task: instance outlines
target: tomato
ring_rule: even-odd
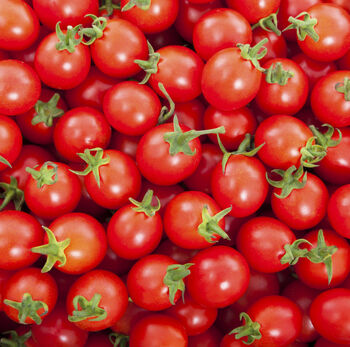
[[[66,102],[62,99],[61,95],[47,88],[42,88],[40,97],[35,106],[25,113],[17,116],[16,119],[17,123],[21,130],[23,136],[31,142],[37,144],[47,145],[53,142],[53,136],[54,128],[57,123],[58,119],[67,109]]]
[[[31,328],[33,338],[38,345],[43,345],[48,344],[55,347],[84,347],[87,340],[89,334],[85,331],[80,329],[70,322],[68,320],[67,314],[63,306],[57,306],[50,314],[49,316],[45,318],[41,325],[33,325]]]
[[[124,134],[135,136],[144,134],[144,133],[157,125],[158,119],[162,107],[159,99],[156,93],[150,88],[148,86],[139,84],[133,81],[126,81],[117,84],[107,91],[103,100],[103,110],[106,117],[111,126],[116,130]]]
[[[254,270],[266,273],[272,273],[281,271],[289,266],[289,264],[281,264],[281,259],[285,253],[284,245],[292,244],[296,238],[293,232],[283,223],[276,219],[262,216],[251,219],[242,226],[237,236],[237,247],[249,264]],[[269,242],[264,241],[268,238]]]
[[[328,198],[328,192],[324,183],[316,175],[309,173],[307,175],[306,185],[300,189],[295,189],[285,198],[279,198],[274,194],[281,195],[281,188],[273,188],[273,193],[271,197],[271,203],[272,209],[277,218],[295,230],[305,230],[314,227],[322,220],[326,213]]]
[[[128,303],[128,297],[126,287],[120,278],[112,272],[101,270],[95,270],[86,273],[82,276],[73,284],[68,293],[66,303],[69,321],[72,322],[81,329],[91,331],[97,331],[105,329],[112,326],[122,317],[126,310]]]
[[[112,130],[111,141],[110,139],[109,149],[113,149],[117,150],[126,154],[135,160],[136,158],[136,153],[138,144],[140,140],[140,136],[131,136],[120,133],[117,132]]]
[[[168,239],[163,240],[158,247],[155,252],[157,254],[161,254],[166,255],[175,260],[177,264],[184,264],[189,263],[191,259],[194,255],[198,253],[198,250],[189,249],[185,249],[178,246],[173,243]]]
[[[325,339],[322,337],[321,337],[317,339],[314,346],[317,347],[337,347],[346,346],[346,345],[334,343],[330,341]]]
[[[181,323],[176,319],[163,314],[158,315],[150,315],[138,321],[133,327],[130,335],[129,346],[132,347],[156,347],[168,345],[172,347],[187,347],[188,338],[185,329]]]
[[[311,131],[304,122],[294,117],[287,115],[274,115],[263,120],[259,125],[255,133],[255,146],[257,147],[264,144],[258,153],[259,158],[268,166],[274,168],[282,169],[286,170],[293,165],[299,166],[301,155],[300,151],[306,144],[309,138],[313,136]]]
[[[22,147],[22,135],[20,130],[17,124],[13,120],[8,117],[0,115],[0,172],[10,167],[8,164],[13,164],[20,154]]]
[[[54,30],[57,22],[59,21],[61,22],[61,26],[64,30],[69,25],[73,26],[73,27],[79,24],[83,24],[85,25],[92,21],[84,15],[91,14],[98,15],[98,9],[99,5],[98,0],[76,0],[72,2],[68,0],[61,0],[58,2],[55,0],[33,0],[33,7],[41,22],[52,30]]]
[[[149,81],[152,89],[156,91],[158,95],[164,97],[163,93],[158,86],[159,82],[163,84],[165,89],[168,93],[174,102],[184,102],[189,101],[197,97],[201,94],[201,77],[204,64],[198,55],[187,47],[179,46],[167,46],[159,49],[156,53],[159,53],[160,59],[157,65],[157,72],[151,75]]]
[[[196,51],[202,59],[207,60],[217,52],[225,48],[228,48],[234,46],[238,43],[246,44],[250,44],[252,40],[252,31],[248,21],[239,13],[233,10],[225,8],[219,8],[210,11],[202,16],[195,25],[193,33],[193,44]]]
[[[267,115],[276,114],[281,114],[292,115],[298,112],[305,104],[308,94],[308,80],[306,75],[298,64],[289,59],[281,58],[276,58],[269,61],[262,67],[267,70],[272,69],[272,74],[276,73],[276,75],[271,77],[267,74],[265,79],[262,80],[259,91],[256,96],[255,100],[259,108]],[[289,74],[286,81],[284,80],[283,75],[278,75],[277,69],[280,67]]]
[[[137,5],[128,10],[123,10],[125,6],[131,2],[128,0],[121,0],[120,6],[122,10],[121,14],[123,18],[136,25],[145,33],[156,33],[161,32],[167,29],[174,23],[178,13],[179,5],[178,0],[154,0],[150,1],[150,6],[146,9],[138,8]]]
[[[70,171],[68,166],[62,163],[54,162],[47,162],[36,168],[29,168],[31,176],[28,179],[24,188],[25,201],[29,209],[38,216],[48,219],[54,219],[66,213],[73,211],[79,202],[81,195],[81,185],[79,179]]]
[[[188,292],[196,302],[206,307],[219,308],[232,304],[242,296],[247,288],[249,283],[249,269],[246,261],[241,254],[232,248],[225,246],[214,246],[201,251],[194,256],[191,261],[194,265],[191,268],[191,272],[186,281],[186,285]]]
[[[322,292],[312,303],[310,309],[310,317],[317,331],[325,338],[335,343],[342,344],[350,344],[350,318],[349,314],[350,306],[350,289],[337,288]]]
[[[226,334],[221,341],[220,346],[221,347],[244,347],[245,345],[241,340],[237,340],[235,336],[235,334],[230,334],[232,335]]]
[[[0,269],[7,270],[15,270],[30,266],[32,264],[38,259],[39,255],[32,253],[31,248],[39,245],[42,243],[44,234],[42,228],[35,218],[25,212],[17,211],[2,211],[0,214],[0,232],[1,246],[0,251],[2,255],[0,265]]]
[[[299,279],[309,287],[317,289],[326,289],[332,287],[339,286],[346,278],[349,274],[350,270],[350,247],[346,240],[333,231],[325,229],[327,230],[323,230],[324,238],[326,246],[335,246],[337,249],[333,255],[331,255],[332,263],[332,269],[331,282],[325,263],[314,263],[305,258],[301,258],[295,266],[295,271]],[[311,245],[307,244],[303,244],[301,247],[309,250],[316,247],[318,239],[318,230],[313,230],[305,235],[303,238],[311,243]],[[321,253],[319,257],[325,259],[325,256]]]
[[[343,237],[350,238],[350,218],[348,213],[350,205],[350,184],[344,185],[340,187],[332,194],[328,204],[327,214],[328,212],[328,218],[332,226],[337,233]]]
[[[11,115],[16,115],[30,110],[35,104],[39,98],[41,89],[40,79],[34,70],[28,65],[20,61],[14,60],[2,60],[0,63],[0,114]]]
[[[337,61],[337,65],[340,71],[341,70],[349,70],[350,64],[350,49],[342,58]]]
[[[146,35],[147,39],[155,50],[157,50],[161,48],[162,47],[169,45],[182,45],[184,42],[181,36],[179,35],[174,26],[171,26],[171,27],[161,32],[152,34],[148,34]]]
[[[337,71],[327,75],[317,82],[313,90],[311,96],[311,106],[315,115],[321,122],[329,124],[335,127],[342,127],[350,125],[350,104],[345,84],[350,75],[349,71]],[[326,98],[332,98],[332,103],[327,103],[325,99]],[[344,90],[340,87],[343,86]]]
[[[6,282],[3,294],[4,301],[3,304],[3,308],[7,316],[13,320],[22,324],[41,324],[42,318],[52,311],[56,303],[58,294],[56,282],[50,274],[42,274],[38,268],[26,268],[17,272]]]
[[[211,327],[205,332],[204,333],[193,336],[189,336],[188,341],[188,347],[217,347],[222,339],[222,335],[215,327]]]
[[[13,274],[13,272],[11,271],[4,270],[0,270],[0,311],[2,311],[3,307],[3,290],[5,285],[7,281]]]
[[[102,72],[113,77],[125,78],[130,77],[141,71],[141,68],[133,61],[136,59],[143,60],[147,60],[148,54],[147,42],[145,37],[138,27],[128,21],[121,19],[112,19],[107,21],[107,25],[102,37],[96,40],[90,47],[92,58],[97,68]]]
[[[20,0],[4,0],[2,3],[2,8],[0,18],[0,30],[1,34],[0,41],[0,49],[3,49],[11,51],[18,51],[23,50],[31,46],[37,38],[39,33],[39,21],[33,9],[27,4]]]
[[[58,38],[56,33],[51,33],[42,40],[36,51],[34,63],[35,69],[43,83],[50,87],[64,90],[74,88],[84,81],[88,74],[91,63],[91,58],[89,48],[82,44],[77,45],[72,53],[66,50],[57,50],[56,46],[60,41]],[[63,34],[67,34],[67,32],[63,30]]]

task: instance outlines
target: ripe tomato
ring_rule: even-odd
[[[161,254],[166,255],[175,260],[177,264],[184,264],[189,263],[193,256],[198,253],[198,250],[189,249],[185,249],[178,246],[172,243],[169,239],[165,239],[165,240],[161,242],[159,246],[156,250],[155,253],[157,254]]]
[[[222,334],[215,327],[211,327],[205,332],[204,333],[193,336],[189,336],[188,340],[189,342],[189,347],[215,347],[219,346],[219,344],[222,338]]]

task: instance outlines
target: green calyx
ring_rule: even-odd
[[[26,347],[26,342],[32,335],[31,330],[22,335],[18,335],[18,333],[14,330],[10,330],[12,331],[8,331],[1,333],[4,335],[10,335],[10,338],[1,338],[0,341],[0,345],[4,347]]]
[[[140,202],[137,201],[132,198],[128,198],[130,199],[128,200],[136,206],[132,209],[138,212],[142,212],[144,213],[149,217],[150,217],[154,216],[157,211],[159,211],[159,210],[161,206],[160,201],[158,197],[155,197],[157,201],[157,205],[152,205],[153,194],[153,190],[149,189],[144,196],[142,201]]]
[[[54,163],[50,161],[46,161],[41,167],[39,171],[34,169],[40,165],[37,165],[33,168],[26,167],[26,172],[30,173],[33,178],[37,181],[37,188],[41,188],[45,185],[51,185],[57,182],[58,178],[58,173],[57,175],[58,168],[57,164]]]
[[[96,292],[89,302],[84,296],[78,295],[73,299],[73,305],[75,310],[73,311],[71,316],[68,316],[68,320],[71,322],[79,322],[84,320],[89,319],[89,321],[99,321],[104,320],[107,316],[107,312],[102,308],[98,306],[101,299],[101,295]]]
[[[312,244],[308,241],[304,239],[299,239],[295,241],[294,241],[292,245],[288,244],[284,246],[284,248],[286,252],[282,258],[280,260],[281,264],[286,264],[295,265],[301,257],[302,258],[306,257],[306,256],[309,251],[305,248],[299,248],[300,245],[306,243],[310,245]]]
[[[313,134],[314,134],[316,143],[320,146],[326,151],[327,151],[327,149],[331,147],[335,147],[341,142],[342,138],[342,133],[338,128],[334,129],[335,128],[328,124],[323,124],[322,127],[326,127],[327,131],[324,133],[320,132],[314,125],[310,125],[309,127]],[[337,131],[339,136],[337,140],[333,140],[332,138],[336,129]]]
[[[147,43],[149,51],[149,59],[147,60],[141,60],[137,59],[133,61],[142,69],[146,72],[146,74],[142,81],[138,83],[141,84],[146,84],[148,81],[151,75],[157,73],[158,71],[158,63],[160,59],[160,54],[155,52],[151,44],[147,41]]]
[[[257,29],[255,28],[260,27],[264,30],[268,32],[272,32],[279,36],[281,35],[281,31],[278,28],[278,22],[277,17],[278,11],[275,13],[273,13],[266,17],[259,20],[260,21],[252,26],[252,30]]]
[[[343,83],[337,83],[335,86],[335,90],[340,93],[344,94],[344,97],[345,101],[350,101],[350,79],[347,77],[345,77]]]
[[[101,5],[99,8],[99,11],[106,10],[107,14],[105,15],[108,17],[112,15],[113,15],[114,10],[117,9],[119,10],[120,8],[120,4],[116,4],[111,0],[103,0],[105,1],[100,1]]]
[[[251,62],[257,70],[264,72],[265,71],[260,65],[259,60],[261,60],[267,53],[267,48],[262,46],[269,41],[266,37],[254,46],[252,47],[248,44],[237,44],[237,46],[241,51],[241,55],[243,59],[251,61]]]
[[[50,271],[56,262],[60,262],[60,265],[57,266],[61,267],[66,264],[66,257],[64,251],[68,247],[70,243],[70,239],[68,238],[60,242],[57,241],[55,236],[52,231],[48,227],[42,226],[46,232],[48,237],[48,244],[43,245],[31,248],[32,253],[38,253],[43,255],[47,255],[47,259],[41,271],[43,273]]]
[[[15,209],[20,212],[22,206],[24,202],[24,192],[20,189],[18,188],[18,184],[16,178],[12,176],[11,176],[9,184],[4,182],[0,182],[0,188],[4,190],[3,191],[0,195],[0,196],[3,200],[2,204],[0,206],[0,211],[1,211],[7,206],[10,201],[14,201]]]
[[[175,295],[179,289],[182,293],[182,298],[184,301],[185,284],[183,280],[186,277],[190,274],[189,268],[195,264],[192,263],[188,263],[183,265],[180,264],[168,265],[166,274],[164,277],[163,282],[169,289],[169,299],[172,305],[175,305]]]
[[[285,86],[288,82],[288,80],[294,76],[294,73],[288,70],[284,70],[282,65],[283,64],[279,62],[274,65],[273,63],[267,70],[265,70],[266,77],[265,79],[267,83],[272,84],[278,84],[281,86]]]
[[[217,223],[222,219],[232,210],[232,206],[221,211],[214,216],[210,216],[207,205],[204,205],[202,212],[202,223],[199,225],[197,230],[200,235],[204,237],[207,242],[212,243],[216,243],[216,234],[223,238],[230,240],[229,236],[227,234]]]
[[[59,41],[56,45],[56,49],[59,51],[67,50],[70,54],[71,53],[75,52],[75,47],[80,44],[82,40],[82,36],[80,32],[82,25],[80,24],[74,27],[68,25],[67,29],[66,34],[63,33],[60,27],[60,22],[57,22],[56,27],[56,34]]]
[[[1,163],[8,166],[8,167],[12,168],[12,166],[9,161],[2,156],[0,154],[0,163]]]
[[[183,153],[192,157],[195,153],[195,151],[192,151],[189,145],[189,142],[198,137],[202,135],[210,134],[214,134],[225,133],[225,129],[223,126],[213,129],[203,130],[199,131],[195,130],[190,130],[186,132],[183,132],[179,124],[178,119],[175,114],[173,120],[174,131],[172,132],[165,133],[163,137],[165,142],[169,143],[170,147],[169,150],[169,154],[173,156],[179,153]]]
[[[235,337],[237,340],[243,338],[243,337],[247,337],[247,341],[242,341],[243,343],[248,345],[252,344],[255,340],[260,340],[262,336],[260,331],[261,325],[257,322],[253,322],[247,313],[243,312],[241,313],[240,314],[240,319],[241,321],[244,317],[245,324],[232,330],[229,334],[235,334]]]
[[[165,96],[170,105],[170,109],[169,110],[167,106],[163,106],[161,110],[160,114],[158,118],[158,125],[165,123],[174,113],[175,109],[175,104],[168,93],[167,92],[163,84],[159,82],[158,85],[159,88]]]
[[[18,311],[18,319],[21,324],[28,324],[25,322],[27,318],[31,318],[36,324],[40,325],[42,321],[41,317],[48,313],[48,308],[47,304],[41,301],[37,301],[33,300],[31,294],[27,293],[24,293],[21,302],[18,302],[6,299],[2,302],[6,305],[9,306]],[[36,312],[40,309],[45,309],[40,315]]]
[[[90,17],[93,21],[91,25],[93,27],[89,28],[81,28],[79,34],[82,39],[84,36],[89,38],[89,40],[85,42],[86,41],[81,40],[81,42],[85,45],[90,45],[94,43],[95,41],[103,36],[103,33],[107,25],[107,18],[105,17],[98,17],[92,14],[88,14],[84,16],[86,17]]]
[[[151,0],[129,0],[127,4],[123,7],[121,11],[124,12],[129,10],[136,6],[138,8],[145,11],[149,9],[151,5]]]
[[[276,188],[280,188],[281,192],[279,195],[275,193],[273,194],[278,198],[283,199],[289,196],[294,189],[302,189],[306,185],[307,179],[307,172],[303,170],[302,164],[297,170],[295,166],[291,166],[291,167],[284,171],[279,169],[271,170],[275,173],[282,177],[282,179],[278,181],[271,180],[266,172],[266,179],[270,185]],[[303,175],[302,181],[300,180]]]
[[[217,136],[217,140],[218,140],[219,147],[223,153],[222,168],[224,174],[225,172],[226,166],[230,156],[235,155],[243,155],[248,157],[252,157],[263,147],[265,143],[264,143],[259,146],[255,148],[254,145],[253,137],[248,133],[247,133],[236,151],[230,152],[227,151],[222,143],[220,138],[218,134]]]
[[[310,14],[307,12],[303,12],[301,13],[295,17],[290,16],[288,20],[290,24],[291,23],[288,27],[283,30],[283,32],[288,30],[295,29],[296,29],[297,36],[299,41],[304,41],[307,36],[309,36],[316,42],[318,42],[319,38],[319,36],[316,32],[314,28],[317,23],[318,23],[316,18],[311,18]],[[303,17],[305,18],[302,20],[298,18]]]
[[[99,170],[100,166],[106,165],[110,162],[110,158],[107,156],[103,159],[104,152],[102,148],[95,148],[91,149],[85,149],[83,153],[77,153],[78,156],[87,163],[87,167],[82,171],[69,170],[72,172],[78,175],[85,176],[92,172],[94,176],[97,183],[98,187],[100,187],[100,175]],[[95,155],[90,154],[95,151]]]
[[[40,100],[39,99],[35,105],[35,107],[36,115],[32,118],[31,123],[32,125],[36,125],[40,123],[44,123],[46,126],[51,127],[53,124],[53,120],[56,118],[61,117],[64,113],[63,109],[57,108],[57,104],[60,98],[60,95],[56,92],[48,102],[44,102]]]
[[[129,345],[129,336],[119,333],[110,333],[109,336],[109,340],[113,346],[114,347],[128,347]]]

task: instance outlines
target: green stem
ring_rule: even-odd
[[[165,123],[174,113],[175,109],[175,104],[166,90],[164,86],[160,81],[158,84],[158,86],[159,88],[165,96],[167,100],[169,103],[170,108],[169,110],[167,106],[163,106],[161,110],[160,114],[158,118],[158,125]]]
[[[255,28],[260,27],[264,30],[268,32],[273,32],[278,36],[282,35],[281,34],[281,32],[278,28],[278,22],[277,17],[278,11],[275,13],[273,13],[266,17],[259,20],[260,21],[252,26],[252,30],[257,29]]]
[[[293,29],[296,29],[297,35],[299,41],[304,41],[307,36],[311,37],[315,42],[318,42],[319,38],[319,36],[316,32],[314,28],[315,26],[318,22],[316,18],[311,18],[310,14],[307,12],[303,12],[301,13],[295,17],[290,16],[288,20],[291,24],[286,28],[282,32]],[[298,19],[301,17],[305,17],[304,18],[303,20]]]
[[[57,164],[54,163],[50,161],[46,161],[41,167],[39,171],[34,169],[40,165],[37,165],[33,168],[28,167],[26,168],[26,172],[30,173],[33,178],[37,181],[37,188],[41,188],[45,185],[52,185],[56,183],[58,179],[58,173],[57,175],[58,168]]]
[[[10,330],[12,331],[6,331],[1,334],[8,335],[10,335],[10,338],[1,338],[0,341],[0,345],[3,347],[25,347],[27,346],[26,342],[32,335],[31,330],[22,335],[18,335],[18,333],[14,330]]]
[[[257,322],[253,322],[247,313],[243,312],[241,313],[240,314],[240,319],[241,321],[244,317],[245,323],[245,324],[232,330],[229,334],[235,334],[235,339],[240,339],[244,337],[247,337],[247,342],[243,341],[244,344],[251,344],[256,340],[260,340],[262,336],[260,331],[261,325]]]
[[[32,118],[31,123],[32,125],[36,125],[40,123],[44,123],[47,127],[52,127],[53,123],[53,119],[61,117],[64,113],[64,110],[57,108],[57,104],[60,98],[60,95],[56,92],[48,102],[44,102],[40,100],[39,99],[35,105],[35,109],[36,113],[34,117]]]
[[[343,83],[337,83],[335,86],[335,90],[340,93],[344,94],[344,97],[345,101],[350,101],[350,79],[347,77],[345,77]]]
[[[281,86],[285,86],[288,82],[288,80],[294,76],[294,73],[288,70],[284,70],[281,62],[279,62],[274,65],[273,63],[267,70],[265,70],[266,77],[265,79],[267,83],[272,84],[278,84]]]
[[[129,10],[136,6],[138,8],[145,11],[149,9],[151,5],[151,0],[129,0],[129,2],[122,8],[122,12],[128,11]]]
[[[241,55],[243,59],[251,61],[251,62],[257,70],[264,72],[265,71],[260,65],[259,60],[260,60],[267,54],[267,50],[263,45],[269,41],[266,37],[254,46],[252,47],[248,44],[237,44],[237,46],[241,51]]]
[[[130,199],[128,200],[136,206],[132,209],[138,212],[142,212],[144,213],[149,217],[150,217],[154,216],[157,211],[159,211],[159,210],[161,206],[159,198],[155,196],[155,197],[157,201],[157,205],[152,205],[153,194],[153,190],[149,189],[144,196],[142,201],[140,202],[137,201],[132,198],[128,198]]]
[[[56,34],[59,41],[56,45],[56,49],[59,51],[67,50],[70,54],[71,53],[75,52],[75,47],[81,43],[83,38],[84,37],[80,34],[80,30],[82,26],[81,24],[80,24],[73,28],[72,26],[68,26],[67,29],[66,34],[63,33],[60,27],[60,21],[56,23]],[[78,35],[78,38],[75,37]]]

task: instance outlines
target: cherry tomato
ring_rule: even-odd
[[[117,131],[112,131],[111,140],[110,139],[109,149],[114,149],[126,154],[135,160],[136,158],[136,153],[138,144],[140,140],[140,136],[131,136],[116,132]]]
[[[222,338],[222,334],[215,327],[211,327],[205,332],[204,333],[193,336],[189,336],[188,341],[188,347],[217,347],[219,344]]]
[[[191,259],[194,255],[198,253],[198,250],[189,249],[185,249],[178,246],[172,243],[169,239],[165,239],[165,240],[161,242],[159,246],[156,250],[155,253],[157,254],[161,254],[166,255],[175,260],[177,264],[184,264],[189,263]]]

